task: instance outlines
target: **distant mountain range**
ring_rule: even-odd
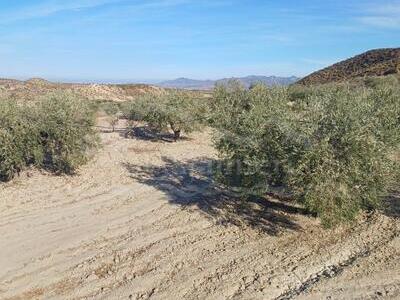
[[[167,88],[192,89],[190,90],[209,90],[213,89],[215,85],[228,83],[231,80],[237,80],[241,82],[244,86],[249,87],[256,83],[261,83],[265,84],[269,86],[274,86],[281,85],[283,86],[292,84],[299,80],[300,78],[294,76],[288,77],[266,76],[257,76],[253,75],[251,76],[243,77],[239,77],[225,78],[217,80],[197,80],[186,78],[180,78],[173,80],[161,82],[156,86]]]
[[[331,66],[310,74],[297,82],[304,85],[323,84],[333,82],[347,81],[356,78],[374,76],[384,76],[394,74],[400,74],[400,48],[387,48],[383,49],[377,49],[366,52],[349,59],[337,63]]]

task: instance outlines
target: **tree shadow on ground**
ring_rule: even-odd
[[[122,134],[120,133],[126,132],[126,128],[119,128],[115,127],[114,129],[110,126],[104,126],[98,125],[94,127],[96,127],[100,133],[112,133],[116,132]]]
[[[157,142],[166,142],[170,143],[175,142],[174,134],[173,134],[169,132],[158,132],[154,130],[153,130],[147,126],[137,126],[139,127],[134,127],[125,129],[124,131],[120,132],[120,136],[124,137],[125,138],[134,138],[139,140]],[[185,140],[191,140],[187,137],[183,136],[179,139],[180,141]]]
[[[400,218],[400,190],[396,191],[393,191],[390,196],[385,199],[383,206],[383,213],[388,216],[394,218]]]
[[[152,186],[165,193],[171,203],[185,208],[196,207],[219,224],[223,225],[234,224],[240,226],[249,226],[267,234],[276,235],[283,230],[299,230],[302,228],[294,221],[295,215],[302,214],[307,214],[305,210],[292,204],[276,200],[271,197],[259,198],[261,197],[254,197],[244,200],[223,189],[212,180],[212,167],[213,161],[207,158],[187,161],[184,163],[175,161],[167,158],[163,158],[164,165],[160,166],[145,166],[129,164],[124,164],[125,168],[129,171],[130,175],[134,180],[144,184]]]

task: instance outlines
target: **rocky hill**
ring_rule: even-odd
[[[356,78],[370,76],[384,76],[392,74],[400,73],[400,48],[388,48],[384,49],[378,49],[372,50],[335,64],[319,71],[313,73],[297,82],[304,85],[323,84],[331,82],[337,82],[350,80]]]

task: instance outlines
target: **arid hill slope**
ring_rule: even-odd
[[[331,82],[337,82],[344,81],[360,77],[373,76],[384,76],[392,74],[400,73],[400,48],[389,48],[385,49],[380,49],[372,50],[335,64],[319,71],[313,73],[297,82],[304,85],[323,84]]]
[[[126,84],[122,85],[108,84],[81,84],[55,83],[37,78],[36,78],[25,81],[21,81],[8,79],[0,79],[0,99],[9,98],[21,100],[31,100],[57,90],[69,91],[89,100],[104,100],[123,101],[133,99],[135,96],[151,92],[157,93],[161,91],[163,88],[141,84]]]

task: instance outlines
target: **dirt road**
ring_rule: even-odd
[[[10,183],[0,185],[0,299],[283,299],[357,299],[400,298],[400,251],[398,198],[394,197],[393,208],[386,213],[362,216],[355,225],[329,230],[322,230],[317,219],[306,215],[301,208],[272,199],[253,199],[246,203],[237,200],[216,188],[208,176],[209,166],[214,156],[208,133],[196,134],[190,139],[176,143],[154,142],[144,139],[126,139],[118,133],[102,133],[103,146],[89,164],[80,170],[79,175],[57,177],[37,172],[28,173]]]

